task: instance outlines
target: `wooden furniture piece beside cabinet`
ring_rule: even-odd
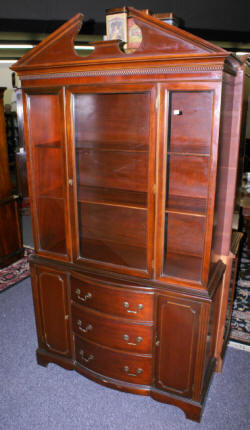
[[[13,195],[12,190],[9,167],[6,134],[6,128],[3,103],[3,97],[6,87],[0,87],[0,269],[14,262],[23,256],[23,251],[18,210],[18,200],[19,196]]]
[[[151,395],[154,399],[181,407],[188,418],[199,421],[208,385],[217,362],[221,360],[223,331],[228,291],[224,276],[229,257],[237,166],[244,66],[226,51],[143,12],[123,7],[132,28],[141,32],[141,45],[126,54],[117,40],[93,43],[94,51],[85,59],[74,53],[73,42],[83,19],[79,13],[17,62],[12,68],[19,74],[22,84],[24,111],[24,123],[35,248],[35,253],[30,260],[39,347],[37,351],[38,362],[43,365],[54,362],[68,369],[73,369],[101,384],[133,393]]]
[[[21,205],[22,209],[30,207],[29,200],[28,188],[27,171],[26,154],[25,147],[24,130],[23,117],[22,89],[15,89],[17,109],[18,127],[19,145],[19,149],[16,153],[16,164],[17,186],[18,192],[21,198]]]

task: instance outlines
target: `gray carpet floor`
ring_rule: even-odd
[[[74,372],[67,371],[52,363],[46,368],[37,365],[35,354],[37,344],[32,299],[30,283],[30,278],[0,293],[0,349],[0,430],[142,430],[184,430],[188,429],[231,430],[250,430],[250,415],[249,410],[250,388],[250,353],[228,347],[222,374],[215,374],[207,398],[204,414],[200,424],[187,420],[181,410],[173,406],[156,402],[150,398],[119,392],[99,385]]]

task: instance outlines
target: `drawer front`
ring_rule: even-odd
[[[131,290],[124,288],[112,287],[95,283],[91,281],[84,281],[74,277],[71,278],[72,294],[72,298],[74,301],[92,309],[98,310],[98,311],[134,320],[149,321],[153,321],[153,293],[144,293]]]
[[[86,309],[82,309],[76,305],[77,306],[72,305],[72,310],[73,330],[79,335],[85,338],[109,347],[137,353],[151,354],[152,350],[152,325],[138,324],[131,322],[125,322],[116,318],[111,318],[98,312]]]
[[[76,361],[83,366],[104,376],[136,384],[147,385],[151,385],[152,365],[152,361],[151,357],[146,357],[118,352],[86,342],[77,337],[75,338],[76,356]]]

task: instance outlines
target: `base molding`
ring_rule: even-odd
[[[40,348],[38,348],[36,352],[37,362],[37,363],[42,366],[46,368],[49,363],[55,363],[68,370],[74,370],[74,363],[72,359],[54,354]]]
[[[37,356],[37,363],[43,367],[47,367],[49,363],[54,363],[68,370],[74,370],[85,377],[104,386],[133,394],[148,396],[151,396],[154,400],[180,408],[185,414],[186,418],[200,423],[203,407],[203,403],[195,402],[187,398],[183,398],[160,390],[153,386],[143,386],[113,379],[97,373],[86,368],[74,360],[66,357],[56,355],[38,347],[36,352]]]
[[[200,422],[202,414],[203,406],[203,404],[196,402],[193,401],[189,399],[183,399],[179,397],[172,394],[166,393],[156,389],[157,388],[152,388],[151,393],[150,391],[150,396],[155,400],[175,406],[181,409],[182,409],[185,414],[186,418],[198,422]]]

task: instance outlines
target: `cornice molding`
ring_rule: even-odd
[[[221,71],[225,68],[223,64],[208,66],[210,65],[182,66],[177,66],[145,68],[124,69],[104,70],[93,70],[74,72],[50,73],[44,74],[40,74],[26,75],[20,76],[21,81],[27,80],[48,79],[69,78],[86,77],[109,76],[139,75],[144,74],[142,75],[162,74],[181,73],[204,72]]]

